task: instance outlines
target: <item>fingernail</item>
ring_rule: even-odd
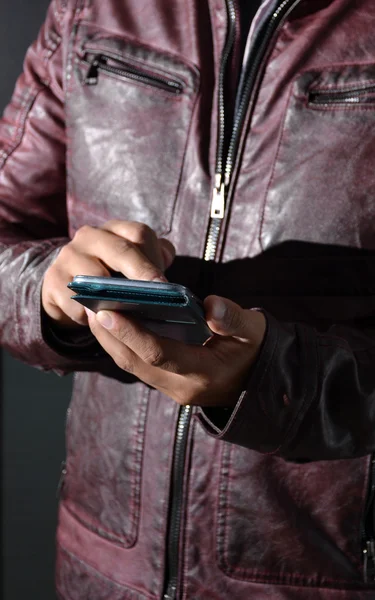
[[[213,304],[212,309],[212,316],[214,320],[221,321],[223,320],[227,310],[226,304],[220,299],[216,298]]]
[[[168,282],[167,278],[163,276],[158,276],[160,277],[156,277],[151,281],[163,283],[167,283]]]
[[[99,311],[97,314],[97,319],[102,326],[107,329],[111,329],[112,328],[113,320],[111,316],[108,312],[104,311]]]
[[[84,308],[84,309],[88,317],[89,317],[94,314],[93,311],[92,312],[89,308],[85,307]]]

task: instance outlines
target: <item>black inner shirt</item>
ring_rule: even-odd
[[[243,56],[245,49],[247,38],[252,21],[258,9],[262,2],[262,0],[238,0],[240,12],[241,26],[241,56]]]

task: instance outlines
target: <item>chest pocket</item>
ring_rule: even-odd
[[[85,223],[97,226],[109,219],[118,219],[140,221],[152,227],[159,236],[170,230],[194,107],[197,96],[199,78],[196,69],[173,56],[82,23],[76,35],[70,69],[71,73],[68,81],[66,106],[67,116],[69,215],[73,232]]]

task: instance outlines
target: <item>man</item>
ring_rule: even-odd
[[[372,454],[375,448],[375,383],[372,297],[369,293],[374,242],[374,117],[375,45],[373,31],[373,0],[292,0],[237,4],[236,0],[176,1],[54,0],[39,38],[27,55],[25,69],[1,125],[1,172],[0,176],[2,343],[18,357],[38,367],[63,372],[78,371],[67,421],[67,459],[59,515],[57,569],[58,596],[68,600],[131,599],[371,599],[375,592],[374,476]],[[191,347],[155,336],[130,319],[104,310],[96,316],[72,301],[66,286],[75,274],[106,276],[118,272],[132,279],[181,281],[205,300],[206,320],[215,335],[202,347]]]

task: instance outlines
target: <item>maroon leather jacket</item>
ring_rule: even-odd
[[[67,423],[67,460],[59,514],[57,584],[59,596],[67,600],[249,599],[360,600],[375,598],[374,477],[371,456],[375,449],[375,342],[372,253],[375,248],[375,49],[374,0],[286,0],[265,20],[258,20],[239,109],[231,125],[230,117],[238,38],[235,0],[54,0],[38,39],[27,55],[24,70],[0,126],[0,237],[1,341],[15,356],[40,368],[77,373]],[[143,221],[173,242],[179,254],[168,276],[189,286],[202,296],[210,292],[230,297],[245,307],[262,306],[269,317],[266,340],[234,412],[179,408],[173,401],[115,368],[90,339],[61,341],[44,325],[39,305],[42,276],[61,248],[83,224],[98,226],[111,218]],[[217,211],[210,217],[212,197]]]

